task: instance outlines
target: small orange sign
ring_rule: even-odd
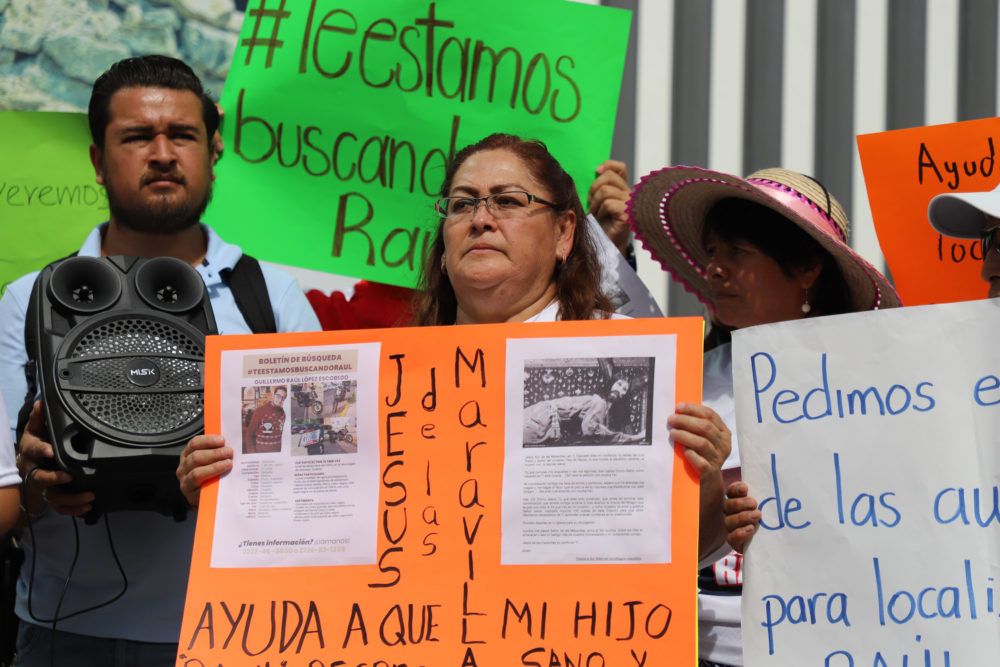
[[[932,228],[927,217],[928,204],[935,194],[992,190],[1000,181],[1000,117],[861,135],[857,139],[870,204],[879,241],[900,297],[905,305],[921,305],[986,298],[987,286],[979,276],[983,260],[978,241],[945,237]]]
[[[378,473],[364,483],[377,490],[377,512],[371,512],[378,539],[371,565],[211,568],[219,482],[207,484],[202,492],[177,665],[192,667],[243,665],[407,667],[453,667],[694,665],[696,661],[696,595],[698,496],[697,473],[665,438],[645,445],[611,439],[602,446],[562,446],[546,449],[549,457],[601,456],[609,468],[614,460],[627,455],[641,468],[640,450],[667,446],[666,459],[672,462],[672,487],[663,493],[669,501],[669,562],[588,562],[585,557],[572,564],[501,564],[501,551],[508,518],[500,509],[512,487],[505,485],[505,425],[509,391],[523,392],[526,405],[529,371],[548,383],[549,369],[508,367],[511,346],[533,345],[532,339],[564,339],[569,350],[574,339],[601,337],[600,348],[613,348],[615,336],[672,336],[676,343],[676,365],[656,359],[657,369],[668,368],[675,401],[701,401],[702,319],[679,318],[496,325],[209,337],[206,368],[206,431],[221,432],[220,393],[241,397],[239,386],[219,374],[223,354],[231,350],[273,351],[287,358],[299,347],[379,344],[377,376],[358,371],[357,384],[378,380],[377,443],[355,439],[347,450],[378,446]],[[599,484],[578,485],[568,468],[565,474],[531,468],[532,486],[562,484],[568,498],[598,495],[606,498],[601,514],[630,512],[644,497],[609,473]],[[298,387],[290,382],[289,413],[294,425]],[[290,467],[306,459],[315,466],[319,456],[300,456],[282,463]],[[587,360],[571,359],[566,367],[579,374]],[[606,538],[611,546],[630,539],[625,534]],[[549,539],[561,528],[552,524],[543,533]],[[638,364],[630,357],[609,363]],[[337,394],[336,406],[352,399]],[[556,511],[549,523],[563,521]],[[302,387],[308,393],[321,382]]]

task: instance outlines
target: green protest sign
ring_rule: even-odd
[[[627,11],[560,0],[506,0],[501,3],[395,0],[251,0],[225,88],[223,132],[226,153],[218,165],[215,195],[205,219],[224,235],[251,253],[271,261],[402,285],[414,285],[428,237],[438,220],[432,206],[449,159],[456,150],[493,132],[508,132],[543,140],[586,192],[596,167],[609,153],[629,27]]]
[[[94,172],[89,160],[88,147],[91,141],[86,116],[82,114],[2,111],[0,115],[0,134],[3,138],[3,158],[0,162],[0,285],[4,289],[14,279],[75,251],[92,228],[108,217],[107,197],[103,187],[96,184]]]

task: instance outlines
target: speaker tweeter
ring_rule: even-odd
[[[138,268],[135,275],[135,286],[140,297],[151,307],[170,313],[181,313],[190,310],[201,303],[206,291],[202,279],[192,267],[181,260],[170,257],[160,257],[148,260]]]
[[[80,313],[94,313],[107,309],[116,303],[121,295],[122,289],[120,274],[113,266],[98,258],[88,257],[75,257],[62,261],[52,272],[49,284],[49,295],[55,303],[73,312]]]

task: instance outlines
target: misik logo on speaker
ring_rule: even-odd
[[[147,359],[135,359],[129,363],[126,372],[126,376],[129,382],[137,386],[146,387],[150,386],[156,383],[159,379],[160,370],[153,362]]]

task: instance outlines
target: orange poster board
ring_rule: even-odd
[[[992,190],[1000,180],[1000,166],[997,162],[997,151],[1000,147],[1000,118],[978,120],[862,135],[856,137],[877,236],[898,292],[905,305],[920,305],[981,299],[987,296],[987,287],[979,275],[982,259],[978,241],[944,237],[931,227],[927,215],[928,204],[935,195],[942,193]]]
[[[670,341],[677,355],[655,357],[655,364],[671,380],[674,402],[701,402],[702,319],[676,318],[499,325],[209,337],[206,358],[206,431],[223,433],[220,408],[242,379],[219,375],[234,350],[274,351],[276,356],[295,359],[294,349],[378,344],[378,373],[357,373],[358,386],[377,377],[378,471],[360,482],[378,496],[370,519],[377,534],[371,564],[304,567],[211,567],[217,515],[224,516],[219,487],[233,482],[233,475],[203,487],[177,663],[186,667],[246,665],[406,667],[549,665],[696,665],[697,474],[666,438],[644,443],[547,447],[549,457],[601,456],[607,462],[658,448],[672,467],[670,490],[651,480],[669,502],[666,562],[576,562],[569,564],[502,564],[501,552],[510,534],[501,506],[516,489],[505,470],[505,420],[511,393],[528,404],[529,362],[507,364],[513,351],[545,342],[565,346],[565,374],[593,371],[587,359],[572,358],[575,341],[600,337],[601,364],[628,365],[633,357],[616,353],[632,340]],[[640,499],[611,475],[565,495],[567,502],[597,493],[605,517]],[[572,486],[574,476],[551,469],[531,471],[533,484]],[[296,385],[291,384],[287,407],[294,425],[298,413]],[[651,393],[644,401],[658,403],[657,419],[674,411]],[[320,456],[285,458],[286,463],[308,460],[318,465]],[[550,540],[562,517],[550,515]],[[356,452],[377,444],[358,437]],[[612,536],[607,543],[611,546],[628,537]]]

